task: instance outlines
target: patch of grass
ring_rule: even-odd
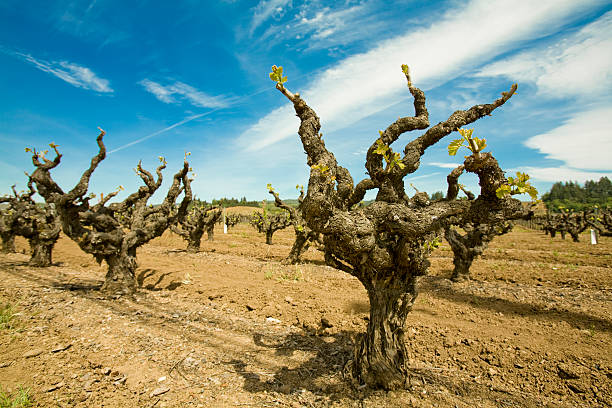
[[[11,329],[15,329],[15,322],[16,312],[11,304],[8,303],[0,307],[0,330]]]
[[[30,390],[26,388],[20,386],[16,392],[10,393],[5,392],[0,385],[0,408],[20,408],[31,407],[33,404],[33,399]]]
[[[287,281],[292,281],[297,282],[303,280],[304,278],[302,271],[298,268],[296,267],[295,271],[282,271],[277,279],[278,282]]]
[[[297,282],[306,280],[303,272],[300,267],[296,266],[295,265],[295,269],[291,268],[287,269],[280,267],[275,267],[273,266],[269,269],[264,269],[264,280],[270,280],[275,279],[278,283],[285,282]]]

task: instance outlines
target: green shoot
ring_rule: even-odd
[[[391,171],[396,164],[402,170],[405,166],[401,161],[401,157],[399,153],[393,152],[391,148],[383,142],[380,137],[376,142],[376,147],[373,153],[383,156],[384,159],[387,164],[387,171]],[[382,136],[383,132],[379,130],[379,134]]]
[[[503,185],[496,190],[496,194],[498,198],[503,198],[509,195],[525,194],[529,194],[532,200],[537,200],[538,193],[536,188],[529,183],[530,176],[526,173],[516,172],[516,178],[512,177],[508,177],[508,184]]]
[[[477,154],[483,150],[486,146],[486,139],[480,139],[477,137],[472,137],[473,131],[475,129],[458,129],[458,131],[461,135],[463,139],[456,139],[451,142],[448,147],[448,151],[450,156],[455,156],[460,147],[465,147],[469,149],[473,154]],[[468,142],[465,144],[463,143]]]
[[[411,81],[410,80],[409,68],[408,65],[404,64],[402,64],[401,67],[402,71],[408,80],[408,86],[411,87],[412,85]]]
[[[432,251],[437,248],[441,245],[441,241],[440,241],[439,237],[435,236],[431,241],[425,241],[423,245],[424,248],[428,251]]]
[[[287,77],[282,75],[283,73],[283,68],[282,66],[276,67],[278,66],[274,65],[271,67],[272,71],[269,75],[270,79],[276,83],[281,85],[287,81]]]

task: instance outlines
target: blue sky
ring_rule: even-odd
[[[190,161],[196,177],[192,184],[195,194],[203,199],[226,197],[269,198],[265,184],[270,183],[286,198],[296,197],[295,184],[307,184],[308,167],[297,133],[299,124],[292,108],[267,77],[272,64],[282,65],[289,79],[285,86],[301,94],[320,115],[325,142],[341,164],[350,170],[356,182],[363,178],[365,153],[372,140],[399,116],[413,116],[412,100],[399,66],[409,64],[414,84],[425,91],[432,125],[445,119],[455,110],[490,102],[517,81],[518,93],[506,105],[473,125],[476,136],[487,138],[488,146],[509,176],[518,171],[527,171],[540,191],[546,192],[554,181],[580,181],[612,175],[612,2],[569,0],[344,1],[239,0],[210,2],[186,1],[40,1],[3,0],[0,4],[0,194],[9,192],[12,184],[25,188],[24,171],[33,171],[25,146],[43,149],[53,141],[65,156],[52,175],[65,190],[71,188],[96,152],[97,126],[106,130],[105,143],[110,153],[94,174],[89,190],[108,193],[122,184],[129,193],[141,184],[132,170],[141,158],[145,168],[154,169],[161,154],[168,160],[165,186],[180,166],[185,151],[191,152]],[[405,179],[423,191],[446,190],[446,175],[461,162],[461,155],[450,158],[445,150],[453,135],[426,151],[418,171]],[[403,135],[392,147],[397,151],[419,133]],[[462,181],[476,191],[475,177],[467,175]]]

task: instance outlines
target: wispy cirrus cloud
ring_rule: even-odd
[[[476,75],[481,76],[503,76],[515,81],[534,83],[538,95],[557,100],[571,97],[571,103],[576,105],[571,114],[562,120],[560,125],[550,130],[528,138],[524,143],[528,147],[537,150],[547,158],[562,161],[562,165],[556,168],[550,167],[533,167],[525,168],[533,178],[545,181],[571,180],[582,181],[600,177],[593,170],[612,172],[612,163],[609,158],[609,151],[612,144],[612,134],[609,130],[610,119],[612,115],[612,100],[608,97],[612,85],[612,12],[608,12],[595,21],[587,25],[573,34],[560,39],[551,44],[534,48],[486,66]]]
[[[608,12],[594,22],[587,25],[574,34],[543,47],[538,47],[495,62],[484,67],[478,72],[476,76],[504,76],[516,81],[534,83],[540,95],[555,98],[581,96],[591,99],[603,95],[608,96],[612,85],[612,29],[612,12]]]
[[[389,36],[393,31],[390,26],[394,16],[392,9],[395,5],[386,2],[372,1],[364,1],[357,4],[349,2],[336,2],[332,6],[321,4],[326,2],[316,1],[309,1],[302,4],[298,7],[292,7],[291,3],[278,8],[274,22],[268,24],[266,29],[253,38],[253,30],[248,33],[255,46],[267,50],[279,44],[291,45],[292,49],[304,52],[326,49],[329,54],[337,54],[347,52],[346,48],[339,47],[359,43],[372,43]]]
[[[284,8],[291,0],[261,0],[258,4],[254,9],[254,11],[249,30],[249,34],[252,35],[258,27],[270,18],[276,15],[282,14]]]
[[[429,89],[442,84],[516,48],[521,42],[554,33],[570,22],[577,20],[595,6],[594,2],[542,0],[536,3],[526,0],[512,2],[481,0],[473,0],[468,3],[449,11],[426,27],[415,29],[397,37],[380,42],[378,46],[368,52],[347,58],[316,76],[309,87],[301,92],[304,97],[323,119],[326,131],[338,130],[398,102],[407,95],[406,85],[400,70],[401,63],[408,63],[411,68],[413,82],[423,89]],[[247,144],[252,149],[257,150],[295,134],[298,124],[291,105],[285,105],[263,117],[243,133],[239,139],[239,143]],[[478,21],[480,24],[466,25],[464,21]]]
[[[17,53],[13,54],[31,64],[38,69],[51,74],[56,77],[65,81],[76,87],[103,93],[112,93],[114,92],[110,85],[110,81],[106,79],[98,77],[91,69],[68,61],[53,61],[51,62],[35,58],[29,54]]]
[[[138,83],[151,93],[159,100],[165,103],[172,104],[181,103],[176,97],[184,99],[194,106],[205,108],[223,108],[231,105],[231,98],[219,96],[211,96],[189,85],[179,81],[164,86],[157,82],[147,79],[143,79]]]
[[[116,8],[106,2],[102,2],[97,0],[91,0],[85,8],[83,2],[77,2],[70,0],[60,0],[48,17],[50,21],[56,29],[86,41],[95,43],[102,47],[111,44],[123,42],[131,38],[130,34],[117,25],[117,17]]]

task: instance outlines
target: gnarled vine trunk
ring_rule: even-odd
[[[136,256],[136,248],[128,251],[121,251],[120,253],[110,255],[104,258],[108,266],[108,269],[105,277],[105,281],[101,289],[105,293],[116,295],[130,294],[135,292],[137,287],[135,275],[137,267]]]
[[[367,282],[366,287],[370,303],[370,315],[366,333],[362,334],[354,353],[354,357],[352,369],[354,377],[365,384],[377,388],[381,388],[389,390],[403,387],[409,375],[408,362],[408,351],[404,334],[405,321],[417,297],[416,285],[395,279],[389,281]],[[370,276],[376,276],[375,272]]]
[[[481,151],[485,145],[465,131],[461,134],[470,144],[471,155],[466,157],[464,164],[454,171],[446,200],[431,201],[425,192],[409,198],[404,187],[404,177],[418,169],[425,150],[453,132],[491,113],[511,98],[517,88],[515,84],[493,103],[474,106],[464,111],[456,111],[445,121],[430,127],[424,92],[412,85],[407,65],[401,67],[413,98],[415,116],[400,117],[379,134],[366,153],[366,178],[355,184],[350,172],[339,164],[322,139],[319,117],[298,94],[285,89],[281,67],[273,66],[270,78],[276,82],[276,88],[291,101],[300,121],[299,133],[310,170],[308,190],[301,207],[306,226],[323,237],[326,263],[357,277],[367,290],[370,301],[370,318],[367,331],[356,346],[351,371],[359,383],[375,388],[394,389],[403,387],[408,379],[407,350],[404,335],[404,324],[417,295],[416,278],[428,272],[430,252],[438,246],[440,233],[448,226],[479,222],[492,224],[503,220],[523,217],[525,211],[520,202],[498,191],[512,193],[502,169],[491,153]],[[459,187],[457,179],[465,171],[477,174],[481,188],[479,197],[475,200],[455,200]],[[405,132],[429,129],[406,145],[402,154],[393,151],[390,146]],[[375,202],[364,208],[356,207],[364,198],[367,190],[378,189]]]
[[[206,227],[207,239],[209,241],[214,241],[214,224]]]
[[[2,241],[2,245],[0,249],[1,254],[2,253],[14,253],[16,252],[15,241],[15,235],[9,232],[7,233],[2,233],[1,232],[0,237]]]
[[[56,240],[51,241],[32,238],[29,241],[31,253],[31,257],[28,262],[29,266],[42,267],[52,266],[52,251],[55,244]]]
[[[191,234],[190,239],[189,237],[187,248],[186,247],[187,252],[197,253],[200,249],[201,240],[203,233],[203,231],[199,231],[199,233],[197,233]]]
[[[273,230],[269,229],[265,231],[266,243],[267,245],[271,245],[273,244],[272,239],[273,235],[275,231],[276,230]]]
[[[477,255],[472,251],[466,250],[468,251],[461,251],[460,253],[454,252],[453,257],[453,262],[454,268],[450,279],[454,282],[462,282],[470,279],[470,268],[474,260]]]
[[[91,160],[89,168],[85,170],[76,186],[66,193],[52,178],[50,171],[61,163],[61,156],[55,144],[50,144],[56,155],[52,161],[45,157],[46,152],[38,152],[33,148],[32,161],[36,169],[31,176],[31,182],[35,182],[39,193],[58,213],[64,233],[79,245],[82,250],[93,255],[99,262],[105,259],[108,269],[101,291],[109,295],[133,294],[137,288],[135,274],[137,266],[136,259],[136,249],[152,239],[162,235],[164,231],[184,218],[192,197],[189,179],[187,175],[190,170],[186,153],[182,168],[174,176],[167,193],[161,204],[155,206],[147,204],[148,199],[159,189],[163,181],[162,172],[167,163],[164,158],[160,157],[161,164],[156,169],[157,178],[141,167],[140,161],[135,170],[145,184],[120,202],[109,203],[124,187],[105,195],[101,194],[99,202],[93,205],[89,202],[96,196],[87,193],[91,176],[99,164],[106,156],[106,148],[103,142],[105,132],[101,129],[96,140],[99,148],[98,152]],[[185,194],[178,208],[176,201],[181,192]]]
[[[296,264],[300,262],[300,258],[302,254],[308,247],[308,243],[309,239],[307,234],[303,232],[296,231],[295,239],[289,254],[285,263]]]

